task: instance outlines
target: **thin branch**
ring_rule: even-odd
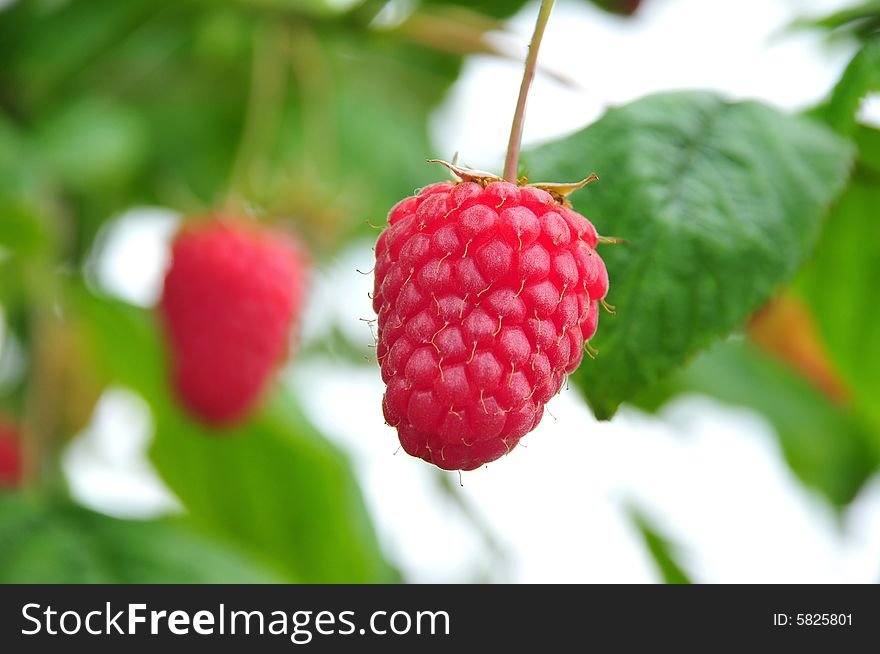
[[[526,104],[529,90],[535,75],[538,53],[539,49],[550,14],[554,4],[554,0],[542,0],[538,17],[526,60],[523,77],[511,129],[504,169],[504,178],[512,183],[516,181],[520,147],[522,138]]]

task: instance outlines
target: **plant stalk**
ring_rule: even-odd
[[[555,0],[542,0],[534,31],[525,63],[524,72],[511,128],[504,168],[504,178],[510,182],[516,182],[518,163],[524,123],[525,111],[529,90],[535,75],[538,53],[547,23]]]

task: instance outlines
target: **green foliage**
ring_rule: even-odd
[[[0,196],[0,213],[3,217],[0,227],[0,246],[21,254],[31,254],[40,250],[47,238],[46,230],[42,223],[40,215],[24,202]]]
[[[861,168],[845,193],[836,204],[816,255],[799,280],[798,288],[812,308],[826,347],[853,396],[852,400],[864,415],[870,417],[876,429],[880,433],[880,406],[876,400],[880,395],[880,307],[877,302],[877,291],[880,283],[880,175]]]
[[[516,13],[527,4],[527,0],[423,0],[423,4],[428,6],[433,5],[462,7],[479,12],[479,13],[497,18],[505,18],[511,16]]]
[[[85,193],[95,188],[116,188],[131,181],[134,173],[142,164],[146,147],[146,131],[139,114],[126,107],[115,104],[104,98],[90,97],[64,106],[41,123],[35,136],[34,147],[50,174],[67,187]]]
[[[72,2],[55,5],[23,0],[0,14],[0,88],[17,90],[0,96],[0,104],[20,135],[21,148],[52,183],[47,190],[75,207],[74,253],[83,258],[102,223],[134,204],[158,204],[187,213],[208,211],[231,199],[270,217],[295,216],[298,230],[321,252],[334,249],[354,233],[366,233],[365,221],[380,222],[396,200],[434,178],[423,160],[436,154],[427,141],[427,114],[460,72],[461,55],[438,51],[399,36],[370,30],[356,8],[344,15],[320,3],[224,3],[211,6],[192,0],[172,3],[135,0],[100,3]]]
[[[865,43],[849,64],[834,89],[827,104],[820,109],[821,117],[830,125],[841,133],[852,134],[857,127],[856,114],[862,99],[870,93],[880,91],[880,36]]]
[[[0,581],[233,581],[372,582],[398,579],[381,550],[349,459],[313,427],[282,383],[245,424],[229,430],[211,430],[183,413],[170,391],[160,328],[156,314],[101,297],[78,281],[100,230],[119,213],[136,205],[160,205],[188,215],[227,207],[290,222],[310,244],[314,261],[364,234],[402,197],[438,177],[424,159],[453,153],[432,150],[427,118],[459,75],[465,54],[501,54],[485,36],[531,4],[521,0],[423,0],[403,4],[398,23],[381,26],[384,0],[333,3],[326,0],[116,0],[107,2],[19,0],[0,11],[0,300],[9,329],[26,352],[23,377],[3,389],[4,412],[37,400],[50,407],[51,375],[42,370],[40,316],[49,315],[87,350],[82,376],[132,389],[147,401],[155,424],[151,461],[188,512],[180,520],[139,522],[104,517],[58,499],[0,496]],[[583,131],[527,154],[531,178],[573,182],[595,169],[603,180],[571,198],[603,233],[624,238],[629,244],[604,248],[617,315],[603,315],[597,337],[598,359],[584,363],[572,379],[600,418],[609,418],[624,400],[653,411],[681,393],[702,393],[756,411],[772,424],[789,465],[803,482],[844,507],[880,465],[880,332],[875,290],[880,284],[877,224],[880,201],[880,131],[857,123],[862,98],[880,89],[880,2],[873,0],[806,24],[860,40],[861,47],[832,93],[812,114],[832,129],[753,103],[731,103],[709,93],[664,93],[617,108]],[[838,398],[778,353],[727,337],[791,279],[821,340],[814,355],[841,380]],[[644,515],[632,510],[632,519],[667,583],[688,582],[673,549]],[[627,0],[589,0],[604,9],[630,15],[640,3]],[[856,172],[845,189],[854,150],[858,146]]]
[[[880,281],[880,246],[876,237],[880,219],[880,130],[856,123],[856,114],[860,101],[869,94],[880,90],[880,35],[866,43],[849,64],[820,115],[835,128],[853,135],[858,149],[858,167],[850,185],[835,205],[822,238],[822,246],[798,280],[797,289],[812,308],[825,345],[852,396],[851,401],[873,424],[876,431],[880,432],[880,409],[876,401],[880,386],[880,367],[865,362],[880,362],[880,312],[875,301],[876,290]],[[875,3],[876,12],[880,17],[880,4]]]
[[[533,178],[576,181],[594,168],[602,180],[571,197],[575,207],[595,222],[600,232],[628,239],[629,244],[602,250],[612,282],[609,300],[618,307],[616,315],[603,317],[595,342],[599,357],[582,365],[573,378],[600,419],[611,418],[619,404],[662,379],[696,353],[738,326],[796,271],[816,243],[824,211],[844,183],[851,160],[851,147],[821,126],[751,102],[729,103],[709,93],[672,93],[653,96],[608,112],[602,119],[577,134],[529,153],[527,161]]]
[[[253,419],[234,429],[217,432],[196,423],[182,413],[168,389],[163,350],[151,314],[80,291],[78,306],[91,332],[90,347],[107,380],[135,389],[151,404],[157,425],[151,455],[160,475],[186,506],[192,521],[208,532],[236,545],[284,574],[286,579],[307,582],[376,582],[394,579],[381,551],[348,460],[310,425],[292,399],[281,388]]]
[[[641,4],[642,0],[590,0],[592,3],[606,11],[627,16],[632,15],[638,10]]]
[[[831,31],[835,34],[845,34],[854,36],[861,39],[869,39],[880,33],[880,0],[865,0],[864,1],[819,18],[806,19],[795,22],[795,27],[819,28]]]
[[[669,584],[688,584],[692,583],[688,575],[677,561],[673,546],[652,526],[650,522],[640,511],[631,508],[628,513],[633,524],[639,532],[659,572],[664,583]]]
[[[705,393],[725,402],[756,410],[772,424],[789,465],[804,483],[822,492],[836,506],[846,506],[880,465],[880,425],[875,401],[878,389],[877,367],[870,362],[880,361],[880,333],[877,329],[878,315],[872,293],[880,281],[876,243],[877,209],[880,204],[880,131],[857,123],[856,116],[861,99],[877,90],[880,77],[880,60],[876,32],[880,8],[874,1],[808,24],[829,29],[844,29],[860,37],[864,43],[829,96],[811,115],[824,121],[839,132],[853,137],[858,150],[858,164],[850,184],[832,207],[809,265],[798,275],[793,287],[809,311],[801,318],[815,323],[820,341],[813,355],[843,385],[842,396],[831,395],[782,357],[757,349],[746,339],[719,344],[680,371],[640,395],[635,402],[644,409],[655,410],[680,393]],[[797,331],[797,324],[786,327]]]
[[[880,130],[863,125],[858,125],[855,134],[855,140],[859,150],[859,165],[875,176],[880,175]]]
[[[215,434],[165,410],[157,427],[157,435],[151,456],[161,474],[187,507],[195,520],[213,531],[271,559],[292,578],[311,583],[357,583],[390,581],[394,578],[380,552],[363,500],[347,459],[312,428],[290,398],[277,393],[263,414],[237,431]]]
[[[666,380],[638,398],[635,403],[643,409],[654,411],[681,393],[702,393],[732,405],[746,407],[759,413],[773,426],[784,454],[791,468],[804,483],[820,491],[835,505],[843,506],[853,499],[858,491],[880,464],[880,440],[876,429],[872,430],[863,418],[831,400],[809,382],[784,364],[769,357],[747,341],[739,339],[720,343]]]
[[[423,0],[424,5],[462,6],[488,16],[499,18],[505,18],[513,15],[527,5],[526,0]],[[584,0],[606,11],[617,14],[631,15],[639,8],[640,0]]]
[[[216,544],[172,521],[143,521],[121,520],[94,513],[64,501],[33,500],[24,497],[0,493],[0,583],[269,583],[281,579],[233,549]]]
[[[220,435],[184,416],[171,394],[157,321],[151,313],[98,297],[47,267],[36,269],[24,259],[57,244],[58,270],[75,271],[87,258],[99,230],[118,213],[138,204],[157,204],[191,214],[219,206],[247,206],[270,218],[284,216],[311,243],[315,260],[382,219],[393,203],[435,177],[423,160],[434,155],[427,138],[427,116],[460,71],[461,55],[442,52],[402,36],[369,28],[376,3],[354,3],[349,12],[319,0],[309,3],[262,0],[217,3],[132,0],[56,3],[21,0],[0,13],[0,246],[23,257],[0,260],[5,285],[0,290],[7,316],[20,326],[26,345],[33,306],[58,302],[87,337],[88,357],[104,384],[116,383],[135,390],[149,402],[157,429],[151,454],[158,471],[188,509],[188,521],[204,532],[248,551],[288,580],[365,582],[395,579],[382,554],[348,460],[310,425],[283,388],[271,396],[250,422]],[[17,290],[26,279],[34,288]]]
[[[0,214],[3,218],[0,222],[0,246],[14,253],[25,255],[32,255],[45,248],[50,236],[42,218],[39,197],[41,182],[19,132],[14,125],[0,114]]]

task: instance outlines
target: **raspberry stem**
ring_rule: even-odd
[[[504,169],[504,178],[510,182],[516,182],[519,154],[523,130],[526,104],[529,90],[535,75],[538,52],[551,11],[555,0],[542,0],[534,31],[525,63],[524,71],[511,129]]]
[[[233,211],[240,206],[242,199],[255,195],[253,184],[255,164],[260,165],[259,158],[268,146],[280,121],[286,87],[286,71],[277,53],[286,49],[285,33],[273,25],[266,25],[255,29],[254,46],[251,64],[251,78],[238,147],[233,160],[226,203],[228,208]]]

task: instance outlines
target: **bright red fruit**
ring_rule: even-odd
[[[509,452],[540,421],[545,403],[558,392],[566,375],[574,371],[582,360],[585,341],[592,337],[598,324],[598,303],[608,291],[608,278],[603,261],[595,251],[598,237],[592,223],[541,189],[504,182],[437,183],[398,203],[389,214],[389,227],[378,237],[373,305],[378,315],[377,355],[387,387],[383,403],[386,421],[397,429],[404,450],[444,469],[472,470]]]
[[[21,477],[21,456],[19,435],[14,426],[0,418],[0,489],[12,489],[19,485]]]
[[[209,424],[226,425],[243,418],[256,403],[275,370],[286,358],[292,329],[298,322],[305,284],[306,264],[303,252],[296,242],[276,231],[237,219],[214,218],[185,226],[177,236],[173,246],[171,264],[165,279],[161,308],[169,343],[174,384],[180,400],[193,414]]]

